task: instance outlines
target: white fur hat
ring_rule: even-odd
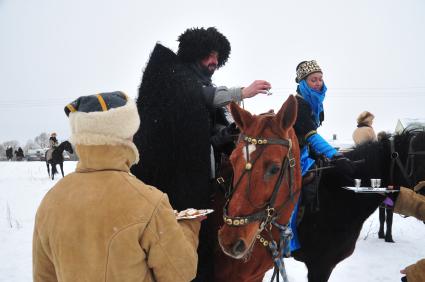
[[[132,141],[133,136],[139,128],[140,120],[135,102],[127,97],[123,92],[117,91],[116,92],[102,93],[96,95],[84,96],[80,97],[76,100],[65,107],[65,112],[69,118],[71,130],[71,136],[70,141],[75,145],[79,144],[86,145],[124,145],[132,148],[136,155],[136,162],[138,162],[139,157],[137,148]]]

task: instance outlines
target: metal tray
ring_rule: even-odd
[[[392,190],[382,187],[378,188],[366,187],[353,187],[346,186],[342,187],[342,188],[353,191],[353,192],[358,193],[392,193],[399,192],[399,190]]]

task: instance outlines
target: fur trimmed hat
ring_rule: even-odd
[[[370,126],[372,123],[375,117],[373,114],[368,111],[364,111],[358,116],[357,121],[357,123],[360,124],[365,124]]]
[[[310,60],[312,61],[304,61],[298,64],[296,68],[296,77],[295,81],[298,83],[309,75],[316,72],[321,72],[322,74],[322,71],[320,67],[315,60]]]
[[[218,68],[224,66],[229,57],[231,49],[230,44],[227,38],[214,27],[210,27],[206,29],[202,28],[194,28],[188,29],[178,37],[179,47],[177,54],[182,61],[186,63],[194,63],[205,58],[213,51],[218,52]]]
[[[133,100],[128,98],[123,92],[117,91],[116,92],[102,93],[96,95],[82,96],[65,107],[64,111],[69,118],[71,130],[71,143],[85,145],[124,145],[130,147],[136,155],[136,163],[138,162],[139,156],[138,151],[132,140],[133,136],[139,128],[140,120],[136,104]]]

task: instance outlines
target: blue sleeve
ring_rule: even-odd
[[[324,139],[318,134],[316,133],[308,137],[306,141],[309,143],[311,148],[317,153],[325,155],[328,158],[332,158],[337,152],[337,150],[333,147]]]

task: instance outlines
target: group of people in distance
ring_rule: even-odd
[[[71,140],[79,157],[76,171],[63,178],[46,194],[37,211],[33,239],[33,281],[210,281],[212,276],[211,247],[208,241],[209,228],[204,217],[177,221],[173,209],[196,208],[208,208],[211,195],[211,188],[220,168],[222,154],[229,155],[239,132],[225,106],[230,103],[268,93],[272,86],[267,80],[256,80],[245,87],[215,86],[212,81],[213,74],[227,62],[231,49],[228,39],[214,27],[188,29],[178,37],[179,48],[176,54],[162,45],[156,46],[146,67],[140,88],[137,104],[123,92],[119,91],[79,97],[64,108],[71,130]],[[324,119],[323,102],[327,92],[322,69],[315,60],[301,62],[296,68],[296,98],[298,102],[298,115],[294,128],[301,147],[301,168],[304,175],[315,163],[314,155],[322,155],[331,160],[340,171],[348,174],[353,169],[350,160],[346,159],[317,132]],[[191,168],[185,168],[182,160],[191,157],[180,153],[166,156],[176,164],[166,164],[167,158],[152,161],[149,150],[160,147],[167,151],[170,142],[196,142],[196,164]],[[404,204],[400,212],[425,219],[425,201],[418,196],[409,194],[410,198],[403,196],[399,202]],[[163,132],[165,122],[176,122],[175,118],[187,131],[180,141],[175,135],[183,132],[165,132],[166,139],[149,137],[152,132]],[[423,281],[425,271],[418,265],[406,268],[408,282]],[[177,99],[171,104],[160,94],[175,90]],[[180,116],[192,111],[197,120],[179,120]],[[181,170],[181,174],[175,176],[171,170],[161,170],[161,165]],[[149,107],[156,108],[150,115],[151,120],[145,122],[144,110],[149,111]],[[415,198],[415,213],[410,212],[408,201]],[[185,176],[185,169],[198,171],[200,175]],[[167,117],[163,108],[180,113]],[[145,149],[141,144],[149,139],[155,142]],[[141,142],[133,142],[133,136]],[[197,185],[190,185],[195,179]]]

